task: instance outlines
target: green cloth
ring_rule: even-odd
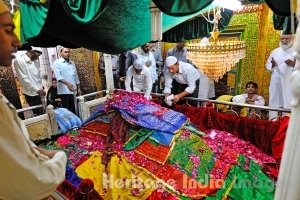
[[[214,165],[214,154],[207,144],[201,139],[198,135],[190,133],[186,136],[183,132],[177,139],[174,147],[168,159],[169,163],[178,167],[188,175],[194,178],[201,183],[205,183],[210,180],[207,180],[207,176],[213,167]],[[192,161],[191,156],[197,157],[200,161],[198,166],[195,166]],[[196,167],[196,176],[197,177],[193,177],[193,169]]]
[[[173,16],[183,16],[193,14],[200,11],[201,10],[209,5],[214,1],[212,0],[200,0],[202,1],[196,0],[169,0],[165,1],[157,0],[153,0],[153,1],[158,8],[163,12],[168,15]]]
[[[133,150],[139,146],[142,143],[146,140],[150,140],[149,138],[155,131],[156,130],[145,129],[143,128],[138,130],[130,128],[129,131],[129,137],[128,141],[124,144],[123,149],[129,151],[129,150]]]
[[[21,40],[23,44],[28,43],[34,46],[47,47],[52,47],[61,45],[72,48],[79,47],[84,47],[89,49],[112,54],[122,53],[126,51],[140,46],[151,41],[151,17],[149,8],[150,4],[149,0],[111,0],[107,1],[91,0],[87,1],[57,0],[53,0],[43,4],[36,0],[20,0],[21,24],[22,24],[21,33]],[[163,32],[168,30],[183,22],[203,13],[207,12],[208,8],[206,8],[193,14],[180,17],[176,17],[163,14],[162,18],[163,20],[162,28]]]
[[[241,155],[238,160],[238,164],[232,167],[227,176],[224,183],[222,188],[218,190],[216,194],[205,198],[205,200],[214,200],[212,199],[222,200],[227,191],[229,199],[244,200],[272,200],[274,197],[275,187],[275,183],[267,176],[262,172],[262,168],[257,164],[251,160],[249,164],[249,170],[245,170],[245,162],[247,159],[245,156]]]
[[[163,41],[170,42],[175,42],[187,40],[196,39],[195,38],[210,37],[210,33],[213,29],[213,24],[209,22],[203,17],[198,16],[194,18],[186,21],[163,33]],[[219,22],[218,27],[220,31],[224,30],[228,25],[233,14],[233,11],[224,8],[224,12],[222,9],[222,17]],[[211,14],[209,18],[213,20],[213,15]]]

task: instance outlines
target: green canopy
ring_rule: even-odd
[[[71,47],[84,47],[93,50],[114,54],[124,52],[129,49],[135,48],[151,40],[150,11],[150,1],[148,0],[92,0],[79,0],[75,1],[69,0],[52,0],[45,3],[41,3],[37,0],[20,0],[21,22],[21,37],[22,43],[30,43],[36,46],[47,47],[61,45]],[[204,0],[202,6],[197,8],[198,10],[193,14],[181,17],[176,17],[163,14],[163,32],[187,20],[207,11],[204,7],[212,1],[210,0]]]
[[[150,0],[51,0],[46,1],[34,0],[20,0],[21,24],[21,40],[23,44],[27,43],[34,46],[47,47],[51,47],[61,45],[68,47],[84,47],[93,50],[114,54],[125,52],[126,50],[135,48],[142,45],[151,40],[150,8]],[[212,24],[208,23],[203,17],[195,17],[207,12],[209,6],[213,0],[152,0],[164,13],[162,29],[164,33],[163,37],[163,41],[175,42],[178,41],[208,36],[212,28]],[[222,30],[227,26],[232,15],[231,11],[225,11],[223,20],[219,23],[219,29]],[[285,0],[266,0],[267,3],[277,2]],[[255,3],[259,3],[263,0],[248,0]],[[281,7],[286,8],[286,6]]]

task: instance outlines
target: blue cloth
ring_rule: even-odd
[[[66,166],[66,170],[65,179],[69,182],[74,186],[77,188],[78,188],[78,186],[80,183],[82,179],[79,177],[78,176],[74,169],[68,166]]]
[[[68,109],[64,108],[58,108],[54,110],[56,115],[56,119],[58,123],[59,127],[59,133],[65,133],[72,129],[76,128],[81,127],[82,123],[80,119],[80,118],[70,111]]]
[[[186,116],[181,113],[174,111],[170,109],[165,109],[165,112],[160,116],[154,114],[160,110],[160,108],[158,105],[154,105],[140,104],[133,105],[131,110],[128,109],[120,103],[121,104],[114,104],[113,107],[118,109],[126,120],[136,125],[146,128],[155,130],[174,134],[173,133],[180,128],[185,123],[187,119]]]
[[[169,133],[158,131],[154,133],[149,137],[152,139],[156,141],[162,145],[166,146],[170,146],[173,139],[174,135]]]
[[[122,115],[128,122],[137,126],[154,130],[173,134],[176,131],[181,128],[186,121],[187,121],[187,117],[183,114],[161,106],[157,104],[150,104],[146,99],[144,104],[141,99],[136,100],[134,95],[127,94],[129,95],[123,96],[123,100],[119,100],[115,102],[110,102],[108,106],[109,106],[113,109],[118,110]],[[95,108],[93,112],[89,118],[85,123],[85,124],[99,117],[103,113],[106,108],[106,105],[102,105]]]

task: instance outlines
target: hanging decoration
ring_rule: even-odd
[[[192,43],[187,44],[188,51],[187,56],[199,69],[203,73],[207,75],[211,79],[217,81],[225,74],[243,58],[245,57],[245,42],[237,38],[219,38],[220,33],[218,29],[218,24],[221,17],[221,7],[215,7],[213,12],[214,14],[214,19],[212,20],[207,19],[205,16],[206,20],[214,24],[210,39],[204,37],[200,42]]]

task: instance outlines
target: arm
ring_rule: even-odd
[[[254,105],[264,106],[265,104],[265,99],[261,96],[257,95],[257,96],[254,102]]]
[[[147,87],[145,92],[145,96],[150,96],[150,95],[152,88],[152,84],[153,86],[151,75],[149,70],[148,69],[144,70],[146,71],[145,75],[146,77],[146,81],[145,79],[146,83],[146,87]]]
[[[276,64],[272,62],[272,59],[275,59],[272,57],[276,56],[274,54],[274,50],[270,55],[268,59],[267,60],[266,65],[266,69],[270,71],[273,71],[273,67],[274,68]]]
[[[165,81],[165,87],[163,93],[168,96],[169,95],[171,94],[172,83],[173,79],[170,73],[167,71],[167,73],[166,71],[164,75]]]
[[[65,153],[61,151],[60,152],[56,151],[47,152],[45,156],[33,148],[30,141],[27,141],[20,129],[16,128],[16,124],[11,118],[10,123],[4,122],[0,119],[0,125],[1,129],[5,130],[5,139],[0,140],[1,160],[6,164],[0,165],[1,173],[0,177],[1,191],[6,191],[5,195],[7,194],[8,199],[14,199],[13,196],[16,195],[25,199],[42,199],[50,195],[65,178],[65,170],[67,158]],[[14,195],[13,190],[17,189],[18,193]],[[9,177],[14,177],[14,179],[10,181]],[[10,119],[6,112],[6,117]],[[13,186],[13,189],[9,188]]]
[[[132,77],[132,73],[133,67],[132,65],[131,67],[129,67],[127,72],[126,75],[125,84],[125,88],[126,90],[131,92],[132,91],[130,86]]]
[[[70,83],[65,80],[64,79],[64,78],[61,73],[61,68],[60,70],[59,62],[58,64],[56,60],[53,65],[53,70],[56,78],[58,82],[60,82],[66,85],[67,87],[70,91],[74,91],[75,88],[74,88],[73,84]]]

